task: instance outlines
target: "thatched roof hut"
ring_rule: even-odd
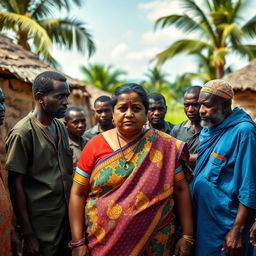
[[[231,73],[224,77],[224,80],[229,81],[232,86],[234,90],[235,95],[234,98],[234,106],[239,106],[246,110],[252,117],[256,122],[256,58],[243,68]]]
[[[96,93],[92,90],[92,95],[88,90],[85,83],[74,79],[55,69],[51,68],[49,64],[39,59],[37,55],[29,51],[24,50],[21,46],[14,44],[10,38],[0,35],[0,86],[3,90],[6,98],[6,115],[4,128],[0,128],[0,153],[3,153],[3,139],[7,134],[8,130],[19,120],[32,110],[33,104],[31,89],[32,83],[36,76],[42,72],[52,70],[63,74],[67,79],[69,83],[71,91],[70,100],[70,106],[75,105],[84,109],[87,113],[87,127],[90,128],[93,124],[93,118],[91,108],[92,103],[90,99],[93,95],[94,98],[106,93],[98,89]],[[93,86],[89,87],[93,89]]]

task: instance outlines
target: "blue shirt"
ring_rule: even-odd
[[[225,255],[221,250],[226,233],[231,229],[236,217],[239,203],[251,208],[256,208],[256,127],[249,115],[239,108],[235,108],[230,116],[227,117],[222,123],[215,127],[206,127],[201,131],[200,138],[200,143],[198,151],[198,159],[194,173],[195,177],[192,186],[193,203],[195,211],[196,251],[196,256],[219,255]],[[249,242],[244,242],[244,255],[252,255],[248,252]],[[248,239],[249,232],[247,230],[245,240]]]

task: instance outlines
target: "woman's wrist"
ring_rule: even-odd
[[[70,248],[74,248],[79,247],[85,245],[86,245],[86,241],[85,237],[82,238],[77,241],[75,241],[71,240],[68,244],[69,249]]]
[[[184,240],[192,245],[195,243],[195,240],[193,235],[189,235],[183,234],[181,238],[184,239]]]

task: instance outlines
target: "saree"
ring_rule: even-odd
[[[75,172],[74,181],[82,184],[86,184],[86,178],[90,188],[90,192],[86,202],[85,210],[88,244],[91,255],[170,255],[173,243],[174,225],[174,217],[173,208],[174,204],[173,197],[174,183],[179,181],[185,178],[181,163],[185,158],[188,162],[188,152],[186,144],[162,132],[151,129],[145,132],[132,142],[104,157],[97,162],[90,174],[79,169]],[[127,170],[123,168],[125,161],[123,154],[129,161],[129,167]]]
[[[11,235],[12,223],[11,225],[12,217],[12,210],[11,203],[7,189],[5,186],[4,181],[3,172],[2,167],[0,162],[0,255],[9,256],[13,255],[12,254],[11,249]]]

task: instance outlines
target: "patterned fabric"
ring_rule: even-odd
[[[11,204],[8,193],[3,180],[1,162],[0,164],[0,255],[6,256],[10,256],[12,255],[11,250],[11,229],[12,211]]]
[[[221,97],[227,99],[232,99],[234,95],[233,89],[232,88],[228,82],[218,79],[215,80],[211,80],[206,83],[201,90],[201,92],[205,92],[216,95],[216,96]]]
[[[169,255],[171,252],[172,239],[174,231],[174,219],[173,208],[174,202],[172,198],[174,183],[184,179],[184,173],[181,164],[183,158],[188,159],[188,151],[185,143],[173,138],[162,132],[151,129],[147,131],[132,142],[122,148],[125,158],[129,160],[129,166],[128,170],[123,169],[124,160],[120,149],[104,157],[98,161],[93,170],[81,170],[82,161],[86,159],[86,150],[87,144],[80,158],[77,171],[73,180],[85,185],[89,185],[91,190],[87,199],[85,210],[87,233],[91,255],[142,255],[143,252],[147,255]],[[78,175],[83,176],[83,180],[77,180]]]

